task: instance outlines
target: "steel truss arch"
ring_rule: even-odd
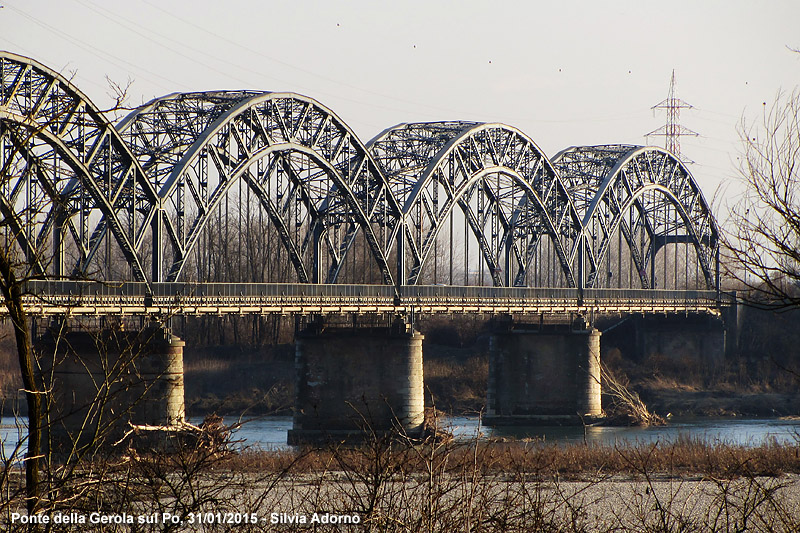
[[[92,262],[103,241],[100,234],[91,231],[96,219],[101,218],[113,235],[115,244],[135,280],[145,281],[145,274],[133,243],[141,227],[141,213],[156,202],[156,195],[144,172],[114,128],[88,98],[60,74],[31,59],[6,52],[0,52],[0,125],[2,136],[0,149],[3,167],[3,214],[34,270],[34,275],[60,277],[67,275],[103,277],[102,268]],[[65,265],[65,235],[70,235],[74,262],[69,274]],[[17,209],[24,189],[27,204]],[[108,277],[112,267],[109,259],[105,266]]]
[[[168,241],[168,257],[158,255],[163,246],[154,246],[153,279],[174,280],[178,278],[203,229],[222,199],[239,179],[245,182],[275,225],[300,281],[324,282],[335,279],[346,253],[358,233],[362,231],[369,250],[381,273],[384,283],[393,284],[393,277],[387,262],[390,237],[400,218],[400,210],[375,162],[350,128],[329,109],[312,99],[292,93],[215,92],[169,95],[132,114],[121,125],[130,137],[144,166],[155,170],[161,207],[149,216],[156,242]],[[169,124],[171,114],[188,106],[203,117],[201,129],[189,118],[180,134],[157,129],[164,124]],[[292,237],[288,220],[302,210],[302,220],[294,220],[295,227],[302,227],[303,237]],[[323,273],[320,254],[327,250],[328,271]],[[308,266],[303,260],[313,255]]]
[[[465,122],[437,122],[431,123],[402,124],[386,130],[367,143],[386,175],[393,193],[403,207],[404,229],[397,236],[398,259],[404,260],[407,253],[412,263],[405,283],[416,284],[444,221],[452,216],[455,206],[459,206],[479,245],[482,257],[495,285],[522,285],[541,238],[546,235],[550,237],[567,285],[575,285],[570,258],[580,244],[580,219],[560,179],[547,158],[533,141],[515,128],[500,124]],[[402,264],[397,270],[406,272]]]
[[[656,288],[656,254],[665,266],[670,255],[660,251],[672,244],[697,266],[694,281],[712,288],[718,285],[719,232],[708,205],[690,172],[673,154],[659,148],[622,145],[571,147],[550,161],[527,135],[510,126],[472,122],[440,122],[403,124],[387,129],[365,145],[337,115],[315,100],[297,94],[244,91],[173,93],[137,108],[115,126],[65,77],[28,58],[0,51],[0,162],[4,171],[0,189],[0,211],[6,240],[14,239],[34,276],[175,281],[203,236],[215,231],[212,221],[245,193],[274,230],[291,267],[301,282],[331,282],[346,278],[345,259],[355,273],[362,244],[372,282],[401,285],[423,283],[423,273],[454,215],[464,223],[465,249],[477,242],[481,270],[486,265],[493,285],[520,286],[529,283],[538,257],[547,257],[546,267],[558,274],[557,283],[580,288],[602,286],[598,274],[604,261],[625,246],[642,288]],[[396,254],[397,270],[388,266],[392,254]]]
[[[209,127],[224,113],[245,99],[266,93],[262,91],[207,91],[203,92],[173,93],[155,99],[133,110],[116,124],[117,129],[145,170],[158,191],[175,166],[179,164],[185,154],[203,133]]]
[[[714,288],[717,282],[716,257],[719,241],[719,233],[709,207],[691,174],[681,161],[669,152],[660,148],[625,145],[604,145],[596,146],[573,147],[560,152],[554,159],[554,164],[570,187],[583,216],[583,227],[588,246],[584,249],[592,255],[594,265],[600,265],[608,253],[612,237],[618,229],[624,237],[643,288],[656,288],[652,272],[656,252],[667,244],[682,242],[693,246],[707,287]],[[586,286],[591,287],[596,285],[598,272],[595,268],[587,272]],[[648,236],[646,247],[636,241],[634,235],[639,230]]]

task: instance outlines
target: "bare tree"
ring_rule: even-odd
[[[61,181],[66,183],[72,175],[57,155],[58,150],[45,138],[52,129],[64,128],[81,114],[71,107],[60,105],[56,94],[59,84],[54,82],[42,93],[25,88],[36,84],[22,72],[12,77],[10,67],[4,83],[14,80],[9,87],[4,87],[4,96],[0,103],[7,116],[0,123],[0,189],[2,193],[0,205],[0,295],[13,329],[21,375],[27,402],[28,420],[28,447],[25,459],[27,508],[32,514],[41,501],[40,478],[42,451],[42,436],[46,390],[36,372],[37,360],[34,352],[29,319],[23,305],[26,281],[44,276],[54,261],[53,252],[37,234],[45,232],[47,211],[55,205],[63,212],[68,212],[66,193],[57,189],[55,174],[62,174]],[[125,99],[128,86],[110,83],[110,95],[115,101],[114,108],[95,112],[101,116],[119,111]],[[13,95],[18,92],[26,94],[20,104]],[[18,58],[2,58],[11,65],[18,64]],[[71,93],[73,105],[77,97]]]
[[[38,504],[39,469],[39,460],[41,452],[41,393],[35,380],[30,331],[26,314],[22,306],[21,285],[16,273],[15,262],[12,256],[4,246],[0,256],[0,288],[14,331],[21,374],[26,395],[28,414],[28,451],[26,457],[26,499],[29,512],[33,512]]]
[[[771,105],[765,103],[762,116],[755,124],[743,120],[740,132],[743,144],[740,172],[746,188],[743,196],[731,210],[730,231],[726,238],[730,259],[728,266],[730,273],[746,291],[746,300],[757,306],[780,310],[800,308],[800,88],[788,94],[779,94]]]

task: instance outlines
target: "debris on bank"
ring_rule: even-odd
[[[211,414],[206,416],[203,422],[198,426],[185,421],[170,425],[157,425],[135,424],[129,422],[130,428],[114,446],[118,446],[127,442],[128,449],[146,449],[169,453],[181,449],[191,449],[211,451],[215,453],[224,454],[230,451],[231,446],[231,427],[225,425],[221,416],[215,414]]]
[[[606,366],[601,364],[601,382],[603,397],[603,402],[606,406],[606,418],[603,425],[614,426],[661,426],[666,425],[666,419],[650,411],[636,392],[629,389],[625,380],[616,377]]]

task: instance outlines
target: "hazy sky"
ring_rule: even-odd
[[[740,146],[737,128],[743,117],[754,119],[780,90],[790,91],[800,84],[800,55],[788,49],[800,47],[800,1],[606,1],[602,2],[406,1],[367,1],[141,0],[0,0],[0,48],[33,58],[70,77],[100,108],[110,104],[105,76],[120,84],[132,80],[129,103],[135,105],[169,92],[221,89],[253,89],[297,92],[315,98],[334,110],[365,142],[385,128],[401,122],[444,120],[496,121],[516,126],[531,136],[550,157],[570,145],[621,143],[645,144],[644,134],[664,124],[665,114],[650,109],[666,97],[672,69],[676,72],[678,96],[696,107],[682,112],[681,123],[701,136],[681,138],[683,155],[696,162],[690,168],[710,201],[719,185],[734,195],[735,160]],[[663,138],[651,138],[651,143],[663,145]]]

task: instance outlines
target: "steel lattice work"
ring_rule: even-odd
[[[143,165],[151,172],[162,205],[148,216],[154,227],[155,242],[169,242],[166,256],[153,255],[153,280],[162,280],[162,265],[167,265],[166,281],[177,279],[206,226],[236,186],[246,185],[246,193],[236,191],[235,202],[246,203],[245,196],[251,193],[274,226],[300,282],[321,282],[334,280],[357,233],[362,233],[386,284],[394,282],[387,261],[389,243],[401,214],[371,156],[352,131],[328,109],[311,99],[295,94],[265,93],[178,93],[157,100],[132,113],[120,125]]]
[[[569,148],[551,162],[528,136],[509,125],[466,122],[405,123],[386,130],[365,145],[343,121],[319,102],[297,94],[244,91],[176,93],[143,104],[115,126],[68,80],[30,59],[0,52],[0,141],[3,239],[16,247],[34,277],[49,279],[81,278],[122,281],[278,282],[407,285],[434,284],[588,288],[592,287],[693,288],[715,286],[718,234],[711,212],[689,172],[672,154],[660,149],[617,145]]]
[[[674,246],[673,257],[667,257],[667,245],[684,244],[684,255],[693,250],[693,259],[683,258],[683,285],[691,285],[689,267],[693,265],[699,268],[695,278],[701,277],[705,286],[712,289],[717,284],[718,230],[709,208],[694,180],[682,162],[672,154],[660,148],[619,145],[573,147],[563,151],[554,158],[554,164],[569,185],[583,218],[583,233],[589,245],[585,249],[596,267],[586,272],[586,287],[607,286],[614,273],[610,251],[616,238],[625,241],[634,272],[643,288],[657,288],[656,257],[662,251],[662,289],[670,280],[667,269],[671,267],[675,286],[680,284],[678,271],[681,261]],[[600,276],[600,265],[606,263],[605,276]],[[618,241],[616,248],[620,256],[624,248]],[[616,265],[624,264],[620,258]]]
[[[84,275],[146,279],[135,244],[146,230],[142,213],[157,202],[157,196],[146,174],[117,131],[85,96],[60,75],[30,59],[3,52],[0,56],[0,151],[2,155],[2,210],[7,239],[18,243],[34,275],[55,277]],[[94,260],[103,241],[102,235],[107,229],[113,236],[117,250],[124,258],[127,272],[102,271]],[[102,231],[94,229],[102,217]]]
[[[411,259],[410,272],[405,279],[408,284],[416,284],[443,226],[449,222],[450,261],[447,267],[447,281],[454,283],[453,265],[454,213],[457,205],[465,224],[477,242],[480,255],[494,286],[524,285],[531,265],[543,238],[549,238],[560,269],[553,277],[554,285],[575,286],[570,260],[580,239],[580,220],[565,188],[549,161],[531,139],[515,128],[499,124],[482,124],[466,122],[440,122],[438,123],[402,124],[385,131],[368,144],[387,176],[393,193],[403,207],[404,233],[398,237],[398,257]],[[468,243],[469,235],[463,235],[461,241]],[[469,250],[463,253],[469,259]]]

